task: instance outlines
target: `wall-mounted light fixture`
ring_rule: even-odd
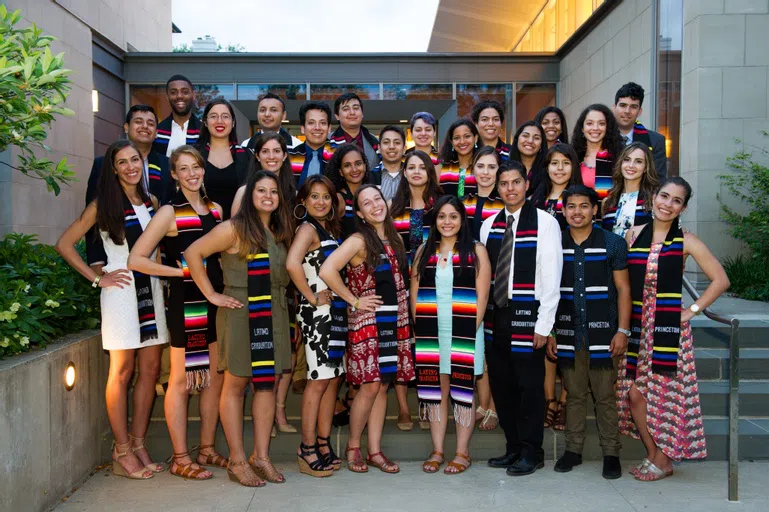
[[[67,365],[65,370],[64,377],[64,382],[66,390],[68,391],[72,390],[76,382],[76,371],[74,363],[71,360]]]
[[[98,112],[99,110],[99,103],[98,92],[96,89],[92,89],[92,109],[94,113]]]

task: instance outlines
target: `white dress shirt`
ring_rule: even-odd
[[[562,256],[561,235],[559,223],[553,216],[542,210],[537,209],[538,222],[536,267],[535,280],[535,299],[540,302],[534,332],[543,336],[548,336],[552,330],[560,297],[560,286],[563,262]],[[483,222],[480,232],[480,241],[486,246],[490,229],[496,218],[496,214]],[[514,241],[510,269],[508,298],[512,300],[515,250],[515,239]],[[506,220],[511,214],[513,218],[512,230],[516,230],[520,215],[521,208],[512,214],[505,208]]]
[[[167,149],[166,156],[170,157],[172,152],[177,148],[187,143],[187,129],[189,122],[189,118],[183,125],[179,125],[172,117],[171,122],[172,130]]]

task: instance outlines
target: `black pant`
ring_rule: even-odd
[[[544,365],[545,347],[530,353],[512,353],[511,348],[509,330],[510,312],[508,308],[497,310],[494,323],[494,342],[486,344],[486,358],[490,385],[493,398],[496,405],[500,424],[506,437],[507,453],[519,453],[530,462],[538,463],[544,459],[543,441],[545,404],[544,389],[545,369]]]

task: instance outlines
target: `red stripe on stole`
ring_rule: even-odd
[[[467,315],[471,314],[475,315],[477,311],[477,304],[470,304],[454,303],[452,306],[452,313],[460,315]]]
[[[537,234],[537,230],[526,230],[522,231],[518,231],[516,232],[516,236],[526,236],[535,235]]]
[[[144,320],[152,319],[156,318],[155,317],[154,311],[153,313],[150,313],[143,315],[142,314],[139,318],[140,322]]]
[[[531,289],[531,290],[535,289],[535,284],[534,284],[515,283],[513,287],[513,288],[517,290],[520,289]]]
[[[461,364],[469,365],[474,363],[474,356],[469,354],[461,353],[451,353],[451,362],[453,363],[455,362]]]
[[[276,377],[272,376],[268,376],[266,377],[252,377],[251,380],[253,382],[274,382]]]
[[[534,339],[533,335],[513,334],[511,336],[513,340],[519,340],[530,341]]]
[[[655,311],[670,312],[680,312],[682,308],[678,307],[667,307],[657,306]]]
[[[194,328],[205,327],[207,324],[207,316],[202,316],[200,317],[193,317],[184,320],[185,328]]]
[[[255,318],[266,317],[271,316],[271,311],[263,311],[259,312],[253,312],[249,313],[249,318]]]
[[[250,270],[248,271],[248,275],[262,275],[269,274],[269,269],[264,269],[262,270]]]
[[[668,366],[675,366],[677,365],[677,361],[661,361],[655,360],[652,356],[653,364],[657,365]]]
[[[184,216],[186,217],[176,218],[177,226],[183,229],[187,229],[195,227],[201,227],[202,223],[198,216],[188,216],[190,217]]]
[[[416,309],[417,315],[428,315],[433,316],[437,315],[437,304],[433,303],[433,304],[418,303]]]
[[[440,353],[417,353],[417,358],[420,363],[429,364],[439,364],[440,358]]]

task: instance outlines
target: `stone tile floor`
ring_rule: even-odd
[[[215,478],[204,482],[191,482],[163,473],[148,481],[133,481],[113,476],[109,468],[98,471],[75,492],[56,507],[56,512],[150,510],[171,511],[312,511],[327,510],[350,511],[402,510],[437,511],[455,510],[618,511],[769,511],[769,462],[741,462],[740,467],[740,503],[727,502],[727,464],[723,462],[684,463],[676,467],[676,474],[657,483],[636,482],[627,472],[620,480],[608,481],[600,477],[601,462],[588,461],[568,474],[554,473],[551,461],[534,475],[516,478],[507,477],[503,471],[485,467],[485,461],[478,461],[464,475],[423,474],[419,462],[402,462],[400,475],[386,475],[373,468],[368,474],[360,475],[349,472],[345,467],[329,479],[316,479],[299,473],[295,463],[285,463],[277,465],[286,475],[287,483],[255,489],[246,488],[229,481],[224,470],[214,468]],[[631,461],[623,461],[628,470]]]

